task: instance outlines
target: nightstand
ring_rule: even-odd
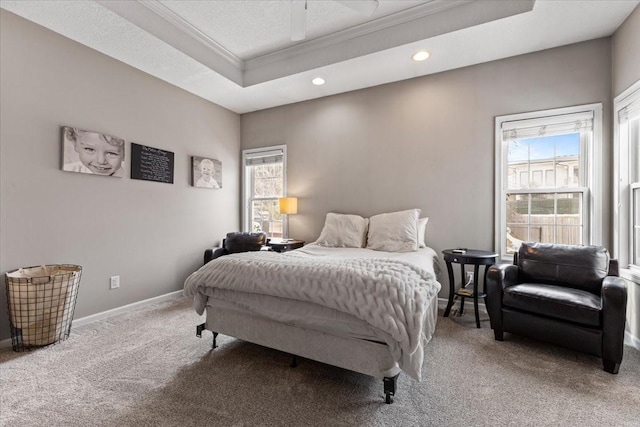
[[[462,314],[464,309],[464,297],[473,298],[476,324],[477,328],[480,328],[480,324],[478,308],[478,298],[486,298],[486,277],[488,267],[496,263],[499,254],[490,251],[467,249],[448,249],[442,251],[446,264],[449,277],[449,294],[447,306],[444,313],[444,317],[448,317],[454,302],[454,296],[460,297],[461,303],[459,314]],[[470,265],[474,265],[474,270],[473,291],[467,290],[464,283],[465,277],[465,264]],[[452,263],[460,264],[461,275],[463,284],[459,290],[455,291],[454,276]],[[484,286],[485,292],[479,292],[478,288],[479,278],[479,268],[482,264],[485,268],[484,273]]]
[[[273,251],[280,252],[284,252],[296,249],[303,247],[305,242],[300,240],[288,239],[286,242],[281,239],[271,239],[267,244],[267,246],[271,247]]]

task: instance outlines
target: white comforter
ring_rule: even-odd
[[[433,331],[424,332],[428,307],[436,297],[440,287],[433,272],[404,261],[389,259],[332,257],[328,256],[311,256],[303,250],[281,254],[270,252],[251,252],[224,256],[210,262],[186,279],[184,293],[195,297],[194,301],[198,313],[202,314],[208,296],[213,296],[215,288],[267,295],[310,302],[350,314],[366,322],[392,339],[401,350],[400,367],[413,377],[419,379],[424,344]]]

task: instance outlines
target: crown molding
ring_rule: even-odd
[[[198,28],[191,24],[179,15],[157,0],[138,0],[139,3],[162,18],[169,23],[188,35],[195,40],[202,44],[209,49],[215,54],[223,58],[238,68],[243,69],[245,62],[235,55],[230,51],[207,35]]]
[[[409,8],[377,19],[324,36],[320,37],[269,53],[250,58],[245,61],[245,68],[255,68],[289,59],[308,52],[333,46],[389,28],[415,21],[440,12],[479,0],[432,0],[427,3]]]
[[[429,3],[390,15],[384,19],[374,21],[319,39],[314,40],[253,59],[245,62],[243,73],[243,85],[247,87],[287,76],[304,72],[402,46],[424,41],[445,34],[473,27],[519,14],[530,12],[533,8],[535,0],[511,0],[507,2],[500,0],[434,0]]]
[[[434,0],[337,32],[246,60],[240,58],[158,0],[115,1],[95,0],[96,2],[182,52],[196,61],[223,76],[241,87],[247,87],[365,55],[426,39],[449,32],[455,31],[531,10],[536,0]]]
[[[108,0],[93,0],[97,3],[171,46],[205,66],[242,87],[244,62],[228,50],[157,0],[116,1]]]

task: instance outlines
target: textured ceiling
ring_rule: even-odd
[[[187,0],[183,1],[160,1],[165,6],[215,40],[239,58],[245,60],[293,45],[290,39],[290,1],[256,0],[213,1],[208,2]],[[372,16],[368,17],[332,0],[308,0],[306,30],[306,40],[310,40],[389,15],[402,10],[428,3],[432,0],[412,1],[397,0],[391,1],[382,1]]]
[[[312,14],[315,0],[310,2],[306,41],[295,43],[289,41],[289,1],[143,1],[16,1],[0,0],[1,7],[208,100],[239,113],[243,113],[429,74],[521,54],[611,35],[638,4],[640,0],[539,0],[533,4],[533,0],[435,0],[428,2],[382,1],[373,22],[362,23],[363,17],[334,1],[316,1],[326,11]],[[417,49],[428,49],[433,55],[423,63],[411,62],[410,57]],[[328,83],[321,87],[310,85],[311,78],[323,76]]]

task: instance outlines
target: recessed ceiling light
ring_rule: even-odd
[[[317,77],[313,79],[312,82],[314,85],[321,85],[325,84],[325,80],[324,79],[320,77]]]
[[[430,53],[427,51],[417,51],[412,57],[413,60],[417,62],[420,62],[425,60],[429,58],[430,57]]]

